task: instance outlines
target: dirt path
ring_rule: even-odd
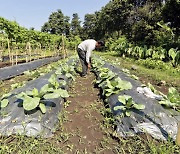
[[[104,133],[109,129],[105,129],[103,124],[102,126],[103,120],[102,109],[104,108],[103,104],[100,100],[98,95],[99,93],[98,89],[94,88],[93,80],[95,79],[94,75],[93,74],[89,74],[87,78],[84,78],[78,77],[71,87],[70,90],[71,97],[69,98],[68,99],[69,104],[67,108],[65,108],[66,112],[67,118],[66,122],[63,123],[63,131],[61,134],[63,137],[66,133],[66,137],[65,141],[61,142],[60,146],[63,147],[63,152],[68,153],[101,153],[108,154],[115,153],[114,145],[117,144],[115,141],[107,138],[107,133]]]

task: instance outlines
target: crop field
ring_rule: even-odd
[[[80,68],[77,57],[73,56],[63,60],[46,65],[31,71],[25,71],[23,74],[13,78],[1,81],[1,104],[1,124],[5,129],[1,131],[1,153],[12,153],[16,152],[21,153],[79,153],[160,153],[178,153],[180,149],[171,138],[165,141],[161,139],[154,138],[146,132],[142,132],[131,136],[123,137],[118,134],[117,128],[119,124],[118,120],[118,116],[113,113],[116,110],[122,109],[121,106],[117,106],[112,109],[111,103],[107,98],[117,94],[121,91],[125,91],[132,88],[132,83],[116,78],[116,74],[107,69],[107,66],[103,69],[102,65],[106,62],[102,59],[106,59],[107,64],[117,57],[111,53],[107,53],[103,55],[100,51],[95,54],[101,57],[101,61],[95,57],[93,58],[92,69],[87,78],[83,78],[78,75]],[[136,110],[145,110],[146,106],[139,104],[139,106],[133,101],[135,105],[128,108],[125,107],[120,115],[121,118],[133,116],[133,107]],[[128,60],[127,64],[123,64],[123,73],[129,74],[134,71],[134,68],[127,73],[129,67],[135,67],[135,64]],[[157,85],[153,83],[155,87],[159,87],[160,91],[158,91],[168,93],[163,89],[168,89],[169,83],[170,82],[167,77],[163,80],[167,81],[166,85]],[[34,117],[38,119],[33,121],[42,125],[40,130],[39,126],[36,131],[33,131],[37,125],[33,124],[30,119]],[[139,80],[138,78],[144,77],[143,72],[140,73],[135,75],[129,77],[135,80]],[[110,65],[120,68],[120,63],[125,59],[120,59]],[[14,97],[21,100],[18,105],[13,106]],[[178,105],[175,107],[168,106],[168,110],[177,109],[178,111]],[[114,86],[109,85],[103,85],[108,82],[105,80],[111,81]],[[179,88],[176,84],[176,76],[174,76],[174,86]],[[50,99],[54,102],[50,104],[44,100]],[[4,122],[2,121],[10,116],[10,120]],[[45,123],[49,126],[49,130],[44,127]],[[147,78],[145,83],[152,81]],[[48,72],[49,79],[45,79],[47,75]],[[140,71],[140,65],[136,69]],[[111,80],[115,80],[114,84]],[[63,97],[65,101],[61,101]],[[18,114],[13,114],[18,111]],[[51,122],[56,120],[56,123]],[[22,128],[17,125],[22,125]],[[64,88],[66,84],[68,87]],[[60,106],[56,104],[57,102]],[[6,125],[9,127],[4,127]]]
[[[108,3],[94,14],[86,14],[83,25],[80,25],[79,17],[77,13],[73,14],[72,22],[70,24],[68,16],[64,16],[61,10],[52,13],[46,23],[42,27],[41,31],[37,31],[32,28],[28,29],[21,26],[16,22],[0,17],[0,154],[38,154],[64,154],[62,153],[85,154],[180,154],[180,49],[179,22],[179,18],[175,17],[173,12],[179,12],[180,4],[178,0],[158,1],[121,1],[115,0]],[[88,72],[86,76],[82,76],[83,68],[81,58],[78,51],[79,45],[82,41],[90,38],[104,41],[96,41],[95,48],[91,51],[90,58],[90,62],[84,61],[88,68]],[[97,42],[105,43],[102,48],[97,48]],[[87,58],[89,49],[88,47],[86,51],[82,50]]]

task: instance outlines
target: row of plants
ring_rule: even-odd
[[[31,71],[27,70],[28,71],[23,72],[22,77],[23,77],[23,80],[19,80],[17,81],[16,77],[13,78],[9,80],[1,81],[0,79],[0,87],[1,91],[0,96],[2,96],[2,93],[7,93],[11,90],[25,86],[25,84],[29,81],[34,80],[41,76],[45,75],[45,74],[50,72],[55,69],[62,63],[66,62],[66,60],[62,59],[60,60],[52,63],[39,68],[35,68],[37,69]],[[10,82],[11,83],[10,87],[8,87],[8,83],[6,82]],[[20,77],[21,77],[21,76],[17,76]]]
[[[151,84],[149,82],[147,87],[150,88],[153,93],[157,94],[162,96],[162,99],[157,102],[167,108],[171,108],[178,111],[179,113],[180,111],[180,95],[178,91],[173,87],[170,87],[168,90],[168,94],[166,95],[155,89],[155,87]]]
[[[113,94],[117,94],[121,91],[123,90],[127,90],[132,88],[132,86],[129,82],[121,80],[117,75],[107,68],[104,68],[103,65],[105,64],[103,60],[95,58],[92,65],[93,65],[93,70],[98,74],[98,78],[96,82],[96,83],[102,90],[103,91],[102,94],[105,98],[105,99],[112,95]],[[147,84],[149,85],[144,85],[143,83],[142,87],[147,87],[155,94],[162,96],[160,100],[157,102],[160,104],[164,107],[169,109],[173,109],[177,111],[180,111],[180,95],[177,90],[173,87],[170,87],[168,91],[168,94],[166,95],[155,89],[153,85],[149,83]],[[124,111],[124,115],[129,116],[131,108],[138,109],[143,109],[146,107],[138,102],[138,105],[134,102],[131,96],[125,95],[123,96],[118,96],[118,101],[125,105],[123,105],[114,107],[114,110],[116,110],[120,109]],[[136,80],[138,80],[138,77],[134,75],[131,75],[129,70],[127,69],[122,69],[122,71],[132,78]]]
[[[7,46],[7,39],[9,39],[11,45],[12,44],[17,44],[18,48],[23,48],[25,47],[27,42],[29,42],[33,44],[31,45],[38,46],[40,45],[42,48],[49,47],[52,45],[54,46],[56,43],[56,45],[60,44],[62,40],[61,36],[57,35],[50,34],[37,31],[33,30],[29,30],[23,27],[19,26],[18,22],[6,20],[5,18],[0,17],[0,22],[1,42],[6,43],[5,45]]]
[[[149,83],[146,85],[143,84],[142,87],[146,87],[150,88],[151,91],[155,94],[162,96],[162,99],[157,102],[167,108],[171,108],[176,110],[179,111],[180,111],[180,95],[176,88],[174,87],[169,87],[168,92],[168,94],[166,95],[159,91],[155,89],[155,87],[150,83]],[[156,68],[160,66],[163,71],[166,67],[166,69],[170,69],[170,67],[169,67],[162,62],[159,63],[163,65],[162,66],[157,64],[158,63],[153,62],[153,60],[150,61],[152,62],[148,64],[152,64],[152,66],[155,66],[156,64]],[[122,67],[121,71],[123,71],[128,76],[136,80],[140,79],[136,76],[130,73],[130,70],[126,69],[123,69]],[[180,71],[178,68],[176,68],[174,74],[179,73]],[[113,64],[115,65],[119,65],[118,61],[114,61]],[[138,61],[137,63],[139,63]],[[142,64],[141,62],[140,64]],[[173,69],[172,71],[174,71]]]
[[[97,84],[100,89],[101,87],[103,98],[104,96],[105,101],[107,101],[108,97],[112,96],[110,95],[118,94],[123,91],[126,90],[132,89],[132,84],[129,82],[121,79],[118,75],[107,68],[105,67],[104,66],[105,63],[99,58],[94,58],[92,62],[92,67],[97,76],[96,84]],[[131,96],[127,95],[119,95],[118,97],[118,101],[122,104],[120,105],[116,105],[113,109],[114,111],[121,110],[121,115],[122,117],[126,116],[130,116],[131,114],[132,109],[134,109],[141,110],[145,108],[145,106],[139,103],[134,102],[133,98]]]
[[[42,113],[46,113],[46,100],[58,98],[64,98],[69,97],[68,93],[66,89],[67,85],[66,81],[74,80],[75,80],[75,73],[74,68],[75,62],[73,62],[70,64],[65,63],[64,64],[65,60],[62,62],[57,63],[54,65],[49,67],[52,67],[48,69],[56,68],[54,69],[56,69],[55,73],[51,75],[52,76],[48,79],[48,83],[46,84],[38,90],[37,88],[32,89],[34,90],[19,93],[15,95],[16,98],[21,100],[22,102],[22,107],[23,107],[25,111],[30,111],[36,109],[40,109]],[[8,94],[4,94],[0,99],[0,108],[4,108],[8,106],[9,102],[9,100],[8,100],[12,94],[10,93],[6,93]]]
[[[149,83],[146,85],[143,84],[142,87],[146,87],[150,88],[151,91],[155,94],[162,96],[162,99],[157,102],[166,108],[171,108],[175,110],[180,111],[180,95],[176,88],[172,87],[171,86],[168,90],[168,94],[166,95],[159,91],[155,89],[155,87],[150,83]],[[125,73],[126,73],[126,75],[136,80],[138,80],[138,77],[130,73],[131,72],[127,69],[122,69],[124,68],[120,69]],[[113,64],[115,65],[119,65],[118,61],[114,61]],[[157,65],[157,63],[154,63],[152,62],[153,67],[155,64],[157,67],[161,67],[162,66]],[[177,74],[180,70],[177,69],[179,68],[176,68],[177,72]],[[167,69],[170,69],[167,65],[166,70]],[[162,65],[165,66],[166,66],[163,62],[160,62],[164,64]],[[163,69],[164,67],[161,68]]]
[[[68,38],[62,34],[63,35],[57,35],[44,32],[37,31],[33,29],[28,29],[20,26],[17,22],[13,21],[10,21],[2,17],[0,17],[0,58],[2,61],[2,56],[10,54],[10,51],[12,56],[16,54],[20,54],[33,55],[37,55],[45,56],[45,54],[50,56],[51,55],[58,55],[63,52],[65,52],[66,48],[73,49],[73,51],[76,47],[81,41],[80,37],[78,36],[72,36]]]
[[[149,48],[146,46],[143,47],[135,45],[131,43],[129,43],[125,37],[121,37],[117,39],[115,39],[109,38],[106,44],[107,44],[107,50],[116,52],[118,55],[128,57],[134,58],[138,60],[139,59],[145,59],[160,60],[166,62],[170,61],[172,65],[176,67],[177,66],[180,64],[180,51],[177,47],[177,49],[173,48],[167,49],[160,47],[151,47]]]

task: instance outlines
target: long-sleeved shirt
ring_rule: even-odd
[[[84,41],[79,44],[78,47],[79,48],[84,51],[86,51],[86,62],[89,63],[90,55],[91,57],[92,50],[94,50],[96,46],[96,41],[92,39],[88,39]]]

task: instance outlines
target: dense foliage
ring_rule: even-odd
[[[11,45],[14,45],[18,47],[19,48],[25,47],[27,43],[28,42],[29,42],[33,45],[36,46],[40,45],[42,49],[47,47],[50,48],[56,44],[57,46],[61,41],[61,36],[48,34],[49,33],[45,33],[33,30],[29,30],[23,27],[19,26],[19,24],[14,21],[9,21],[1,17],[0,18],[0,29],[1,37],[1,41],[2,42],[6,44],[3,46],[7,46],[7,39],[9,40]]]
[[[5,33],[7,38],[12,42],[19,43],[23,46],[28,42],[35,44],[40,44],[41,46],[50,48],[55,45],[57,48],[61,43],[62,39],[61,36],[64,35],[64,40],[65,46],[71,49],[75,49],[77,45],[80,41],[88,38],[109,40],[107,42],[107,49],[111,51],[117,51],[121,57],[123,55],[139,59],[140,58],[144,59],[149,58],[157,59],[165,61],[169,61],[172,60],[172,63],[175,67],[179,62],[180,37],[179,36],[180,31],[179,27],[180,19],[179,15],[180,13],[180,1],[178,0],[110,0],[104,7],[92,14],[86,14],[82,25],[79,17],[77,13],[74,13],[70,22],[70,17],[64,15],[62,11],[59,8],[56,12],[52,12],[49,17],[47,22],[42,26],[41,33],[32,29],[28,30],[20,26],[15,22],[8,21],[3,18],[0,18],[0,29],[1,33]],[[1,37],[1,43],[5,40]]]

